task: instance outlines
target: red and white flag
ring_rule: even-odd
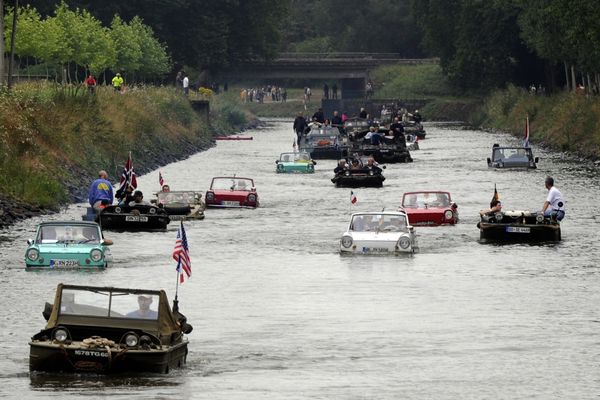
[[[162,189],[163,184],[164,186],[164,181],[161,171],[159,171],[159,183]]]
[[[357,198],[354,192],[352,191],[351,190],[351,194],[350,198],[351,204],[356,204],[357,202]]]

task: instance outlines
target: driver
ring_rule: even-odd
[[[153,297],[149,295],[139,295],[137,301],[138,301],[139,309],[128,313],[126,316],[130,318],[147,319],[156,319],[158,316],[158,312],[150,309],[150,305],[151,305],[153,301]]]

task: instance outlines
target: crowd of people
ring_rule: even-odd
[[[275,85],[268,85],[263,87],[257,88],[243,88],[240,92],[240,100],[245,103],[249,103],[253,102],[264,103],[265,99],[269,100],[272,102],[287,102],[287,90],[283,87]]]

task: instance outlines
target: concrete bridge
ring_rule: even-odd
[[[278,58],[270,61],[256,60],[245,62],[233,68],[218,73],[220,80],[261,80],[265,81],[287,79],[327,80],[331,86],[332,82],[337,82],[341,93],[341,98],[363,98],[365,94],[365,86],[371,70],[383,65],[400,65],[433,64],[439,63],[439,59],[406,59],[395,53],[281,53]],[[313,88],[313,94],[319,94],[321,88]]]

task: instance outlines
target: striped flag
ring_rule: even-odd
[[[529,140],[529,119],[527,114],[526,117],[526,121],[524,135],[523,147],[527,148],[530,147]]]
[[[494,193],[492,199],[490,203],[491,204],[490,207],[493,207],[493,203],[500,200],[500,198],[496,188],[496,184],[495,183],[494,189]]]
[[[134,170],[132,161],[131,152],[129,152],[129,155],[124,167],[122,174],[120,178],[120,185],[116,193],[116,198],[121,198],[125,196],[125,192],[127,188],[131,187],[133,189],[137,188],[137,182],[136,175]]]
[[[164,186],[164,181],[161,171],[159,171],[159,183],[162,189],[163,184]]]
[[[352,190],[351,193],[350,198],[351,204],[356,204],[357,202],[357,198],[354,192]]]
[[[184,271],[188,278],[192,277],[191,276],[191,262],[189,256],[189,249],[186,234],[184,229],[183,222],[181,222],[181,226],[177,233],[177,237],[175,247],[173,253],[173,259],[177,261],[177,265],[176,269],[180,277],[180,283],[184,283]]]

